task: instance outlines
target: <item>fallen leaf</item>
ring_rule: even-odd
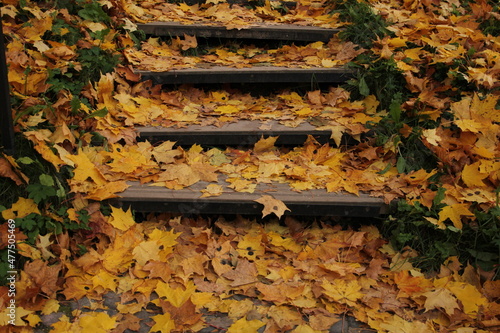
[[[111,206],[111,210],[112,210],[111,216],[108,221],[112,226],[122,231],[126,231],[127,230],[136,223],[132,215],[131,208],[130,208],[126,211],[123,210],[123,209]]]
[[[425,310],[427,311],[440,308],[445,310],[446,313],[450,316],[454,314],[455,309],[459,309],[459,306],[457,300],[451,293],[448,289],[440,288],[435,290],[426,292],[427,293],[421,294],[427,298],[424,304]]]
[[[262,217],[264,217],[268,215],[274,213],[279,219],[285,212],[286,211],[290,211],[286,205],[280,200],[273,197],[269,195],[264,195],[260,198],[253,201],[255,201],[264,205],[264,208],[262,212]]]

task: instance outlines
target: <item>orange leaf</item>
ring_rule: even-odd
[[[274,213],[279,219],[283,215],[285,211],[290,211],[290,209],[280,200],[276,199],[269,195],[263,195],[262,197],[256,200],[253,200],[264,205],[264,208],[262,212],[264,217],[268,215]]]

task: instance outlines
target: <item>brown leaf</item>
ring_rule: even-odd
[[[248,284],[253,283],[257,281],[257,268],[255,264],[251,262],[246,259],[239,259],[236,268],[223,274],[223,277],[233,281],[229,284],[234,287]]]
[[[50,266],[49,267],[48,263],[40,259],[38,259],[26,264],[24,270],[34,281],[37,286],[40,287],[41,291],[51,298],[59,288],[57,284],[59,273],[61,269],[61,264]]]
[[[21,185],[24,183],[18,175],[13,171],[12,166],[5,158],[1,157],[0,158],[0,176],[12,179],[16,184],[17,185]]]
[[[170,302],[160,299],[159,303],[162,308],[164,312],[169,313],[171,317],[170,318],[175,321],[177,329],[181,329],[179,328],[192,325],[198,322],[202,318],[202,314],[196,312],[196,308],[190,298],[179,307],[173,306]]]

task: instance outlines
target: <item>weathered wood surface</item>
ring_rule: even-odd
[[[276,143],[278,145],[299,145],[304,143],[309,135],[313,136],[317,140],[322,143],[330,142],[331,130],[317,130],[315,126],[305,122],[294,128],[283,125],[276,121],[271,121],[264,123],[260,121],[241,120],[233,123],[225,123],[220,127],[212,126],[190,125],[183,128],[177,128],[155,127],[150,126],[144,127],[135,127],[141,139],[152,141],[167,140],[176,142],[180,145],[202,144],[207,145],[221,145],[244,146],[253,144],[263,137],[278,136]]]
[[[181,190],[171,190],[166,188],[131,182],[129,188],[120,194],[120,198],[113,199],[114,204],[118,204],[124,207],[132,207],[135,211],[175,212],[185,214],[245,214],[260,215],[264,206],[254,201],[265,195],[269,195],[284,202],[290,210],[284,214],[307,216],[342,216],[375,217],[388,212],[388,206],[384,203],[383,199],[371,197],[365,194],[358,196],[347,193],[330,193],[320,189],[297,192],[291,190],[288,184],[273,183],[269,184],[258,184],[254,193],[237,192],[227,187],[227,183],[223,181],[218,181],[224,188],[224,193],[216,197],[201,198],[200,190],[205,188],[210,183],[200,182]]]
[[[136,73],[141,74],[143,80],[151,80],[157,84],[202,84],[225,83],[266,83],[270,82],[279,83],[329,83],[336,84],[344,82],[353,76],[353,71],[342,67],[338,68],[294,68],[267,66],[257,66],[245,68],[235,68],[224,66],[215,66],[207,68],[197,68],[175,69],[164,72],[156,72],[136,70]]]
[[[228,29],[222,25],[184,24],[177,22],[153,22],[144,24],[138,24],[138,29],[144,31],[147,35],[164,36],[180,36],[187,35],[208,38],[247,39],[269,40],[292,41],[321,41],[328,42],[334,35],[340,31],[339,29],[308,26],[304,26],[289,24],[256,24],[240,29]]]
[[[257,0],[226,0],[230,5],[236,4],[242,6],[246,6],[254,4],[260,2]],[[289,9],[296,7],[297,3],[298,2],[293,1],[289,1],[277,0],[282,4],[280,5]],[[205,0],[184,0],[185,3],[189,5],[202,4],[208,2]]]

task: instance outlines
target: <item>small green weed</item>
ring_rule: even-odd
[[[404,201],[398,202],[396,211],[384,222],[383,233],[385,237],[389,238],[395,249],[399,251],[408,246],[420,254],[411,260],[415,266],[429,272],[438,271],[441,265],[451,256],[458,256],[459,260],[465,265],[469,263],[486,271],[493,271],[496,279],[500,277],[500,208],[498,204],[487,212],[476,211],[474,220],[464,223],[463,229],[458,229],[452,226],[447,227],[443,230],[428,221],[426,217],[438,219],[439,211],[446,205],[442,203],[445,192],[443,188],[439,188],[438,193],[430,209],[417,202],[412,205]]]
[[[386,36],[392,35],[391,31],[387,29],[389,24],[383,20],[383,18],[378,15],[376,15],[371,7],[367,2],[354,0],[346,0],[342,1],[332,0],[327,3],[332,9],[332,13],[339,12],[341,21],[350,22],[339,35],[343,40],[350,41],[364,48],[370,49],[373,45],[373,42]]]

